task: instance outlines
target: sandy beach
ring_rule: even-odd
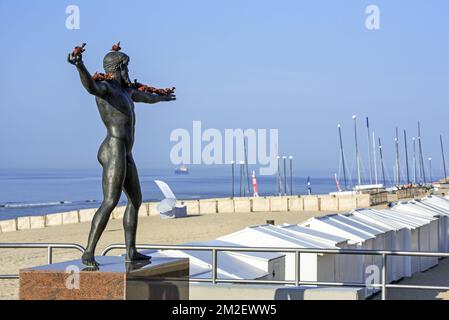
[[[180,244],[185,242],[211,240],[229,233],[237,231],[252,225],[262,224],[269,220],[275,220],[275,224],[290,223],[299,223],[312,217],[329,214],[328,212],[303,212],[299,213],[289,212],[215,214],[196,216],[189,216],[183,219],[163,220],[156,216],[140,218],[137,237],[138,243],[157,244]],[[78,224],[68,225],[0,234],[0,242],[30,242],[35,243],[46,242],[78,243],[85,246],[90,226],[90,223],[80,223]],[[0,260],[0,274],[18,273],[18,269],[46,264],[47,254],[46,249],[1,249]],[[436,267],[411,279],[405,279],[403,283],[413,283],[443,285],[449,285],[449,260],[444,260]],[[105,247],[111,243],[124,243],[123,229],[121,220],[111,220],[98,245],[97,254]],[[390,290],[389,297],[393,299],[407,298],[412,299],[449,299],[449,292],[444,293],[432,291],[405,290]],[[0,280],[0,299],[18,299],[18,280]],[[74,250],[64,249],[54,249],[54,262],[80,258],[80,253]]]

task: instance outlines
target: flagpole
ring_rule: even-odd
[[[233,161],[231,161],[232,175],[232,198],[234,198],[235,194],[234,185],[234,181],[235,177],[234,170],[235,162]]]
[[[284,156],[282,157],[283,161],[283,165],[284,177],[284,195],[287,196],[287,186],[286,169],[286,156]]]
[[[293,193],[293,189],[292,185],[293,187],[292,178],[292,166],[293,156],[289,156],[290,168],[290,194],[292,197]]]

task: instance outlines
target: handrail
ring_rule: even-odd
[[[442,257],[449,258],[449,253],[385,250],[349,249],[322,249],[300,248],[268,247],[243,247],[221,246],[199,246],[177,245],[158,245],[143,244],[137,245],[137,249],[168,250],[212,251],[212,275],[210,279],[198,278],[189,279],[196,282],[227,283],[258,284],[307,285],[336,286],[340,286],[381,288],[382,300],[386,300],[386,296],[387,288],[410,289],[435,290],[449,290],[449,287],[441,286],[430,286],[390,284],[387,283],[387,256],[394,256]],[[364,283],[337,282],[303,281],[299,277],[300,253],[335,254],[360,255],[382,255],[381,283],[368,284]],[[221,279],[217,278],[218,258],[218,252],[262,252],[295,253],[295,280],[249,280]],[[0,243],[0,249],[10,249],[27,248],[31,249],[40,248],[47,248],[48,252],[47,256],[49,265],[53,263],[53,249],[76,249],[83,253],[85,252],[85,248],[79,244],[73,243]],[[104,249],[101,254],[103,256],[107,255],[111,250],[122,249],[126,248],[125,244],[111,244]],[[18,279],[20,275],[14,274],[8,274],[6,275],[0,275],[0,280],[5,279]]]
[[[76,249],[83,253],[85,252],[85,248],[79,244],[73,243],[0,243],[0,249],[30,249],[47,248],[47,260],[48,264],[53,264],[53,249],[65,249],[63,248],[72,249]],[[19,274],[0,274],[0,280],[9,279],[19,279]]]
[[[387,250],[347,249],[325,249],[270,247],[242,247],[220,246],[198,246],[176,245],[148,245],[143,244],[137,245],[137,249],[170,250],[212,251],[212,275],[210,279],[198,278],[189,279],[196,282],[207,282],[215,284],[219,283],[270,284],[275,284],[310,285],[333,286],[342,286],[380,288],[382,301],[387,299],[387,288],[413,289],[434,290],[449,290],[449,287],[440,286],[400,285],[387,283],[387,256],[406,256],[429,257],[444,257],[449,258],[449,253]],[[359,255],[378,255],[382,256],[381,283],[377,283],[369,284],[363,283],[304,281],[300,281],[300,274],[299,270],[300,260],[300,253],[336,254]],[[283,280],[249,280],[217,279],[217,272],[218,262],[217,255],[218,252],[264,252],[295,253],[295,281]],[[125,244],[111,244],[102,251],[103,257],[112,250],[126,248]]]

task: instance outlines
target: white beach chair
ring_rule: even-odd
[[[165,198],[156,207],[159,213],[161,218],[166,219],[178,218],[187,216],[186,206],[178,204],[176,198],[174,194],[168,185],[164,182],[159,180],[154,181],[159,188],[163,194]]]

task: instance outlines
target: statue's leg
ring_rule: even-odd
[[[138,212],[142,202],[142,197],[139,179],[137,169],[131,154],[127,159],[127,170],[123,188],[128,200],[128,203],[124,214],[123,225],[124,225],[126,249],[126,261],[147,260],[151,258],[137,252],[136,247],[136,235],[138,220]]]
[[[94,258],[95,248],[109,220],[110,215],[117,204],[120,198],[121,193],[126,172],[126,149],[123,142],[114,138],[108,138],[102,145],[99,152],[99,160],[103,167],[103,176],[102,180],[103,194],[103,201],[100,207],[95,214],[93,218],[89,235],[87,247],[82,259],[84,264],[91,266],[99,266]]]

